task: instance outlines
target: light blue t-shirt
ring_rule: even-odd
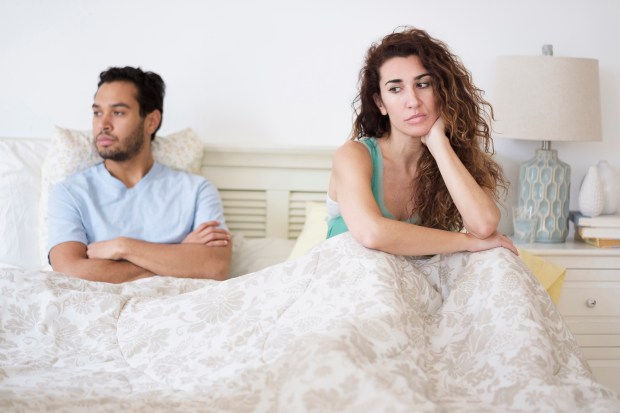
[[[54,246],[64,242],[75,241],[88,245],[93,242],[108,240],[121,236],[129,237],[155,243],[179,243],[193,230],[205,221],[216,220],[220,222],[220,226],[225,227],[223,208],[217,188],[202,177],[170,168],[156,162],[147,174],[132,188],[127,188],[122,182],[111,175],[102,162],[74,175],[54,186],[50,194],[48,209],[48,253]]]

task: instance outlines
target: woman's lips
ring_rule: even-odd
[[[412,124],[414,124],[422,122],[426,117],[426,115],[425,114],[417,113],[419,114],[414,114],[409,117],[405,119],[405,122]]]

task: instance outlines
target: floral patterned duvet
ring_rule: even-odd
[[[517,258],[502,248],[474,254],[459,253],[418,259],[393,256],[361,247],[347,233],[324,242],[302,258],[223,282],[155,277],[121,285],[90,282],[50,272],[0,268],[0,411],[7,412],[426,412],[620,412],[620,402],[615,394],[595,382],[575,341],[543,287]]]

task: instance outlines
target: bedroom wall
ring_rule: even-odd
[[[573,0],[519,1],[475,0],[436,0],[432,2],[416,0],[307,0],[223,1],[110,0],[95,3],[76,0],[1,0],[0,5],[0,136],[27,137],[49,137],[55,125],[84,129],[90,128],[90,109],[98,72],[112,65],[136,65],[161,73],[168,86],[162,134],[192,126],[207,144],[261,147],[288,146],[337,147],[350,134],[351,112],[359,68],[368,45],[402,24],[416,25],[448,43],[470,69],[476,81],[492,102],[493,65],[497,55],[540,55],[542,44],[553,43],[556,56],[599,58],[604,140],[598,143],[555,143],[561,158],[573,166],[571,208],[576,208],[578,187],[587,167],[605,158],[620,169],[620,55],[615,41],[620,37],[620,2],[609,0],[586,2]],[[495,149],[511,180],[516,180],[518,164],[532,156],[539,143],[497,139]],[[514,184],[507,202],[514,202]]]

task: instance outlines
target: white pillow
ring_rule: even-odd
[[[92,132],[57,127],[50,143],[48,152],[42,165],[41,196],[39,207],[39,247],[42,265],[47,265],[47,209],[49,193],[53,185],[76,173],[102,161],[94,146]],[[199,173],[203,154],[203,145],[194,131],[189,128],[166,136],[157,136],[152,143],[153,156],[155,160],[170,167],[195,173]]]
[[[2,266],[16,266],[21,268],[34,269],[40,267],[38,242],[38,207],[41,183],[41,165],[47,151],[49,140],[45,139],[8,138],[0,140],[0,262]]]
[[[327,208],[325,202],[314,202],[308,201],[306,204],[306,216],[304,226],[289,256],[289,259],[295,259],[305,254],[311,249],[326,239],[328,227],[327,226]]]
[[[230,278],[258,271],[286,260],[295,242],[296,241],[282,238],[245,238],[240,232],[233,234],[233,251],[231,263]]]

